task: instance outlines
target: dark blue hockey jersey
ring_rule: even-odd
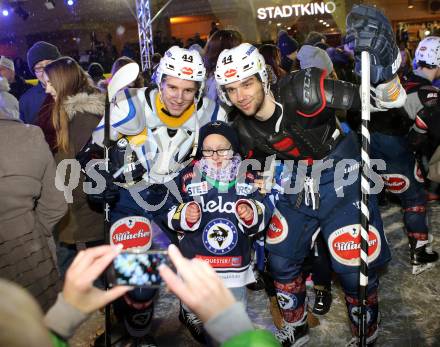
[[[257,191],[253,184],[255,177],[254,173],[248,172],[228,183],[216,181],[203,175],[193,164],[181,171],[176,182],[182,196],[183,202],[179,203],[175,200],[167,215],[162,217],[162,222],[166,218],[167,226],[178,233],[179,247],[183,255],[189,258],[199,258],[209,263],[223,280],[226,286],[230,288],[243,286],[256,280],[250,266],[251,256],[251,243],[250,236],[264,231],[272,215],[273,209],[269,197],[261,194]],[[186,210],[191,203],[196,203],[200,209],[201,217],[197,223],[190,225],[185,218]],[[249,221],[242,220],[237,213],[237,206],[242,203],[248,204],[253,209],[253,219]]]

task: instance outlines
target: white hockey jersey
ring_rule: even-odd
[[[184,162],[188,155],[195,152],[197,145],[198,131],[202,125],[214,120],[226,120],[226,113],[219,104],[207,98],[201,99],[197,105],[193,105],[179,117],[174,117],[167,114],[162,103],[157,89],[141,88],[137,89],[126,89],[119,92],[116,97],[115,101],[110,107],[110,121],[111,125],[110,136],[111,140],[116,140],[122,135],[130,136],[130,147],[136,154],[146,171],[143,177],[146,182],[162,184],[172,180],[184,166]],[[104,119],[99,124],[93,133],[93,142],[102,145],[104,138]]]

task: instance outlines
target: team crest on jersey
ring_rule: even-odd
[[[271,244],[276,244],[280,243],[285,240],[288,234],[288,225],[286,220],[282,214],[281,214],[277,208],[275,210],[268,227],[266,237],[266,243]]]
[[[296,309],[297,307],[298,301],[295,295],[282,291],[277,291],[277,300],[279,305],[281,309]]]
[[[424,178],[421,171],[419,164],[416,161],[414,169],[414,176],[417,182],[418,181],[420,183],[424,183]]]
[[[348,266],[359,266],[360,262],[359,258],[360,256],[360,224],[352,224],[333,231],[329,237],[328,243],[331,254],[335,260],[341,264]],[[380,253],[381,247],[381,240],[379,232],[374,226],[370,225],[369,232],[369,245],[368,249],[369,261],[371,263],[377,259]]]
[[[408,189],[410,184],[409,180],[406,176],[398,174],[384,174],[382,176],[385,186],[386,190],[392,193],[398,194],[404,192]]]
[[[147,218],[138,216],[131,216],[129,217],[121,218],[112,225],[110,231],[110,243],[113,245],[122,244],[124,250],[129,249],[134,249],[142,251],[146,251],[151,247],[152,239],[152,229],[150,221]]]
[[[237,244],[238,238],[238,233],[236,228],[234,224],[228,220],[223,218],[216,218],[208,223],[205,227],[202,235],[204,247],[210,252],[214,254],[220,255],[225,254],[229,252],[234,249]]]

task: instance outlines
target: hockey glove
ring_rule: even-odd
[[[361,51],[368,51],[371,55],[370,78],[370,82],[375,85],[392,79],[400,66],[401,59],[400,52],[396,44],[390,22],[380,10],[374,7],[365,5],[354,5],[347,17],[346,23],[347,31],[346,41],[355,54],[355,67],[356,73],[360,75],[361,71]]]

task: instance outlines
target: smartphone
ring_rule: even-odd
[[[164,284],[158,270],[159,265],[164,264],[171,266],[171,262],[168,256],[167,250],[152,250],[144,252],[123,251],[114,259],[112,264],[109,269],[108,274],[109,286],[122,285],[128,285],[137,287],[152,288],[158,288]]]

